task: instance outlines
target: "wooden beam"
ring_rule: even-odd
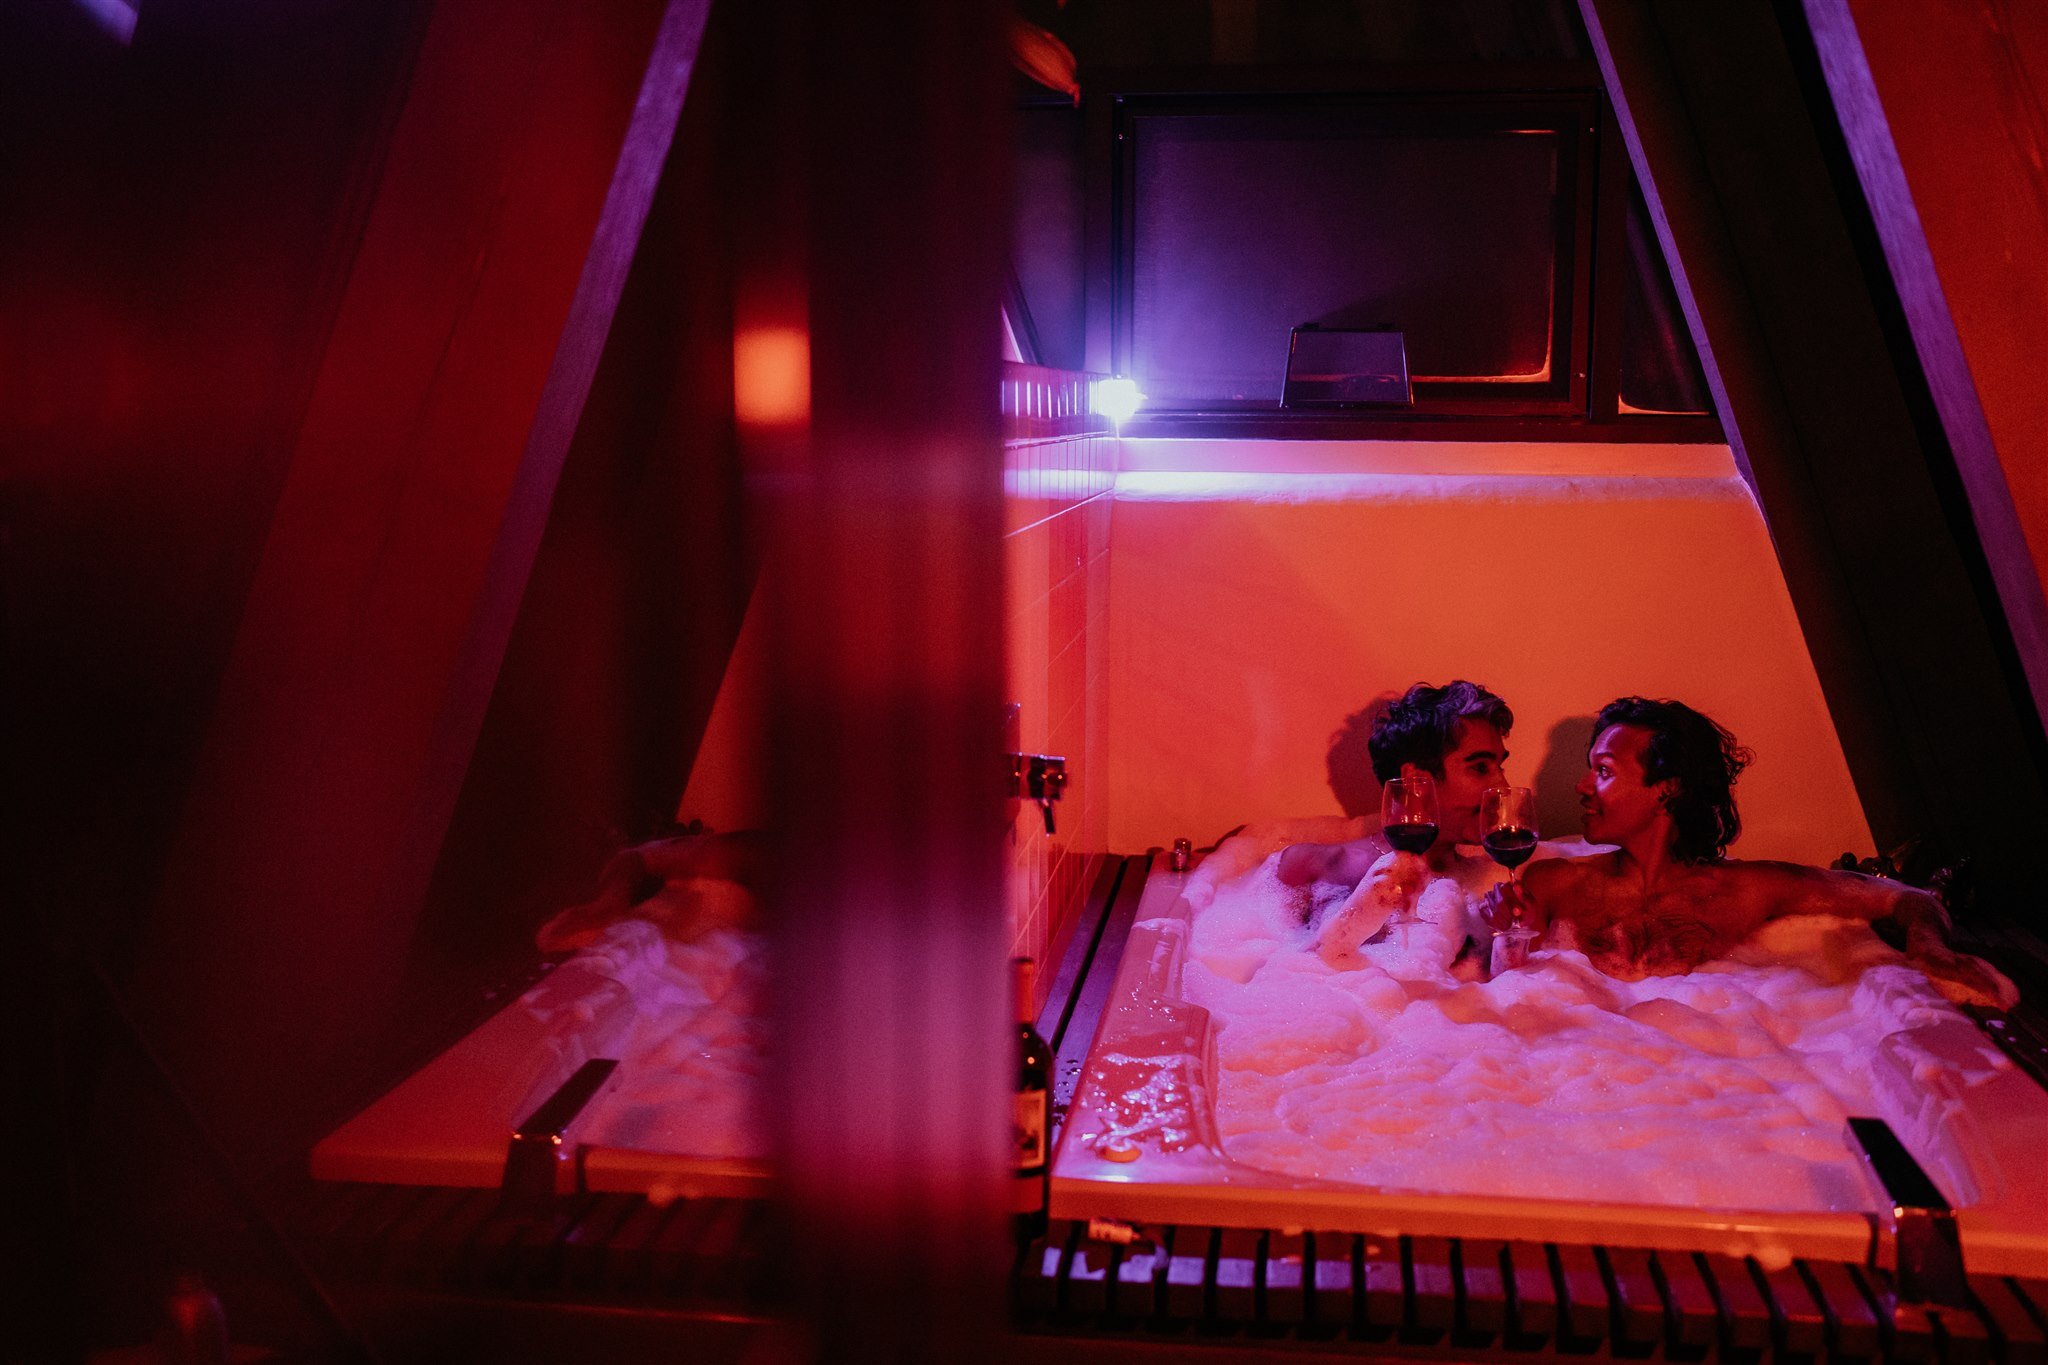
[[[2048,546],[2039,558],[2030,548],[1971,368],[1848,0],[1803,0],[1803,9],[1840,128],[1860,184],[1963,489],[2038,716],[2048,718],[2048,598],[2044,598],[2038,565],[2048,558]],[[2031,423],[2015,422],[2006,434],[2015,447],[2006,458],[2021,462],[2047,448]],[[1995,288],[2038,289],[2041,267],[2013,269],[2010,258]],[[1962,16],[1938,15],[1936,28],[1963,22]],[[1949,130],[1956,140],[1968,140],[1974,130],[1957,126]],[[2042,173],[2037,163],[2030,168],[2037,192]],[[2003,216],[1980,204],[1973,213]],[[1978,22],[1995,29],[1996,21],[1986,16]],[[2048,222],[2037,205],[2037,221]]]
[[[1874,834],[1881,846],[1933,832],[1973,850],[1988,889],[2016,898],[2033,878],[2019,852],[2048,824],[2048,792],[2036,760],[2039,728],[2006,666],[1998,604],[1974,577],[1975,543],[1951,521],[1941,431],[1922,422],[1912,349],[1894,333],[1891,281],[1868,266],[1853,183],[1845,198],[1831,156],[1824,91],[1819,119],[1783,12],[1766,5],[1707,7],[1628,0],[1581,0],[1581,9],[1717,407],[1764,511],[1814,663]]]
[[[418,910],[546,513],[680,109],[704,20],[705,0],[631,0],[595,8],[568,0],[441,0],[432,12],[296,443],[144,942],[136,988],[145,1021],[231,1149],[274,1157],[327,1116],[329,1068],[365,1051],[402,976]]]

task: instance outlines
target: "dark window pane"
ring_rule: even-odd
[[[1640,193],[1632,184],[1627,240],[1628,254],[1624,299],[1619,387],[1621,410],[1667,414],[1700,414],[1712,411],[1706,386],[1693,344]]]
[[[1039,362],[1064,369],[1082,369],[1085,349],[1083,279],[1083,123],[1080,111],[1070,106],[1033,106],[1017,111],[1012,260],[1040,351]]]
[[[1476,385],[1507,400],[1555,395],[1563,366],[1553,360],[1553,320],[1559,287],[1561,147],[1570,124],[1551,107],[1528,119],[1493,106],[1483,114],[1405,106],[1218,114],[1142,114],[1132,119],[1134,185],[1129,372],[1139,379],[1156,408],[1278,401],[1289,331],[1302,324],[1403,330],[1420,401],[1431,381]]]

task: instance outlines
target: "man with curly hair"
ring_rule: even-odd
[[[1948,917],[1934,897],[1892,881],[1790,863],[1730,859],[1725,852],[1741,830],[1732,785],[1753,757],[1729,732],[1701,713],[1677,701],[1623,697],[1600,710],[1578,791],[1587,842],[1616,845],[1612,852],[1532,863],[1519,881],[1496,888],[1484,901],[1483,916],[1498,929],[1518,915],[1533,930],[1568,925],[1569,940],[1602,970],[1623,980],[1685,972],[1725,954],[1770,920],[1797,914],[1824,913],[1888,924],[1902,934],[1906,951],[1953,997],[2009,1006],[2011,986],[1977,961],[1947,947]]]

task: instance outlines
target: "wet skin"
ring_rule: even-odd
[[[1996,1002],[2000,985],[1978,963],[1946,947],[1947,915],[1930,895],[1888,880],[1782,862],[1723,859],[1698,863],[1679,862],[1672,852],[1674,828],[1664,803],[1672,783],[1647,781],[1642,760],[1650,735],[1636,726],[1617,725],[1597,735],[1578,789],[1587,841],[1620,845],[1613,853],[1531,863],[1518,886],[1497,887],[1483,902],[1482,915],[1497,928],[1507,926],[1518,906],[1524,923],[1540,931],[1554,922],[1569,925],[1571,940],[1602,971],[1622,979],[1683,973],[1724,955],[1770,920],[1798,914],[1824,913],[1897,925],[1904,932],[1906,948],[1929,974]]]
[[[1439,837],[1426,856],[1429,867],[1441,872],[1453,866],[1456,844],[1478,844],[1483,836],[1479,812],[1481,796],[1487,789],[1508,785],[1503,768],[1509,756],[1503,734],[1489,722],[1469,718],[1459,721],[1453,746],[1445,756],[1441,773],[1429,773],[1436,781],[1439,810]],[[1355,888],[1374,864],[1393,848],[1377,831],[1361,839],[1338,845],[1300,844],[1283,850],[1276,872],[1281,883],[1294,886],[1322,885]],[[1417,771],[1413,765],[1405,765],[1404,776]]]

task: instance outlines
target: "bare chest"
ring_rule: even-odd
[[[1756,928],[1750,917],[1717,893],[1710,879],[1649,895],[1613,880],[1603,880],[1584,887],[1580,907],[1570,918],[1575,943],[1599,969],[1627,979],[1687,972],[1724,955]]]

